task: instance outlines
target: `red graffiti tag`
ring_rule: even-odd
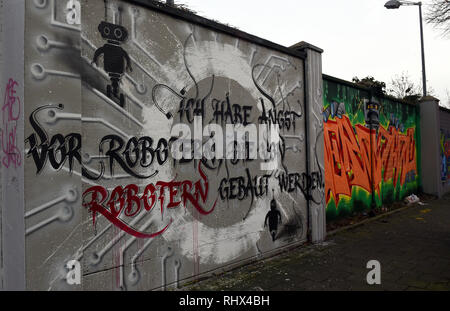
[[[373,182],[375,192],[380,196],[380,187],[382,179],[382,170],[384,170],[383,181],[392,180],[395,188],[398,178],[400,178],[400,184],[404,185],[408,173],[412,172],[417,173],[414,133],[413,127],[408,129],[406,135],[391,125],[388,129],[380,127],[377,135],[375,130],[371,130],[359,124],[353,127],[348,117],[344,115],[341,119],[329,120],[324,124],[325,162],[325,176],[326,202],[328,202],[333,194],[337,206],[341,195],[351,196],[352,186],[358,186],[372,193],[371,186]]]
[[[5,167],[9,168],[11,164],[16,168],[21,166],[22,160],[21,154],[19,149],[17,146],[17,137],[16,133],[17,127],[17,122],[20,116],[21,105],[20,98],[16,94],[15,88],[19,83],[10,78],[5,90],[4,103],[2,107],[2,121],[1,136],[3,157],[2,158],[2,162]]]
[[[133,228],[121,219],[120,215],[124,214],[127,217],[133,217],[138,215],[143,208],[149,213],[159,200],[161,213],[163,215],[166,197],[164,193],[168,192],[168,200],[167,209],[177,208],[182,203],[185,207],[188,202],[202,215],[208,215],[214,210],[217,200],[214,203],[213,207],[209,210],[205,210],[202,205],[206,203],[209,188],[207,176],[205,175],[200,166],[200,162],[198,168],[201,178],[194,183],[190,180],[165,182],[159,181],[155,184],[148,184],[145,188],[141,196],[138,195],[140,187],[134,184],[130,184],[124,187],[120,186],[115,187],[110,194],[103,186],[94,186],[87,189],[83,194],[83,203],[90,194],[90,201],[82,205],[89,208],[93,215],[93,223],[95,227],[96,214],[99,213],[106,217],[109,221],[122,230],[138,238],[152,238],[158,236],[168,229],[174,219],[170,219],[168,224],[162,229],[154,233],[149,233],[141,232]],[[179,194],[180,200],[176,199]]]

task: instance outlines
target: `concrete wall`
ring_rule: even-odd
[[[1,182],[2,170],[3,164],[2,166],[0,162],[0,290],[3,289],[3,258],[2,253],[3,255],[2,236],[2,201],[3,203],[2,194],[2,185],[3,183]],[[3,58],[2,56],[3,48],[3,0],[1,0],[0,3],[0,73],[3,72]],[[3,85],[3,76],[4,75],[0,74],[0,85]]]
[[[3,16],[2,21],[2,61],[4,65],[1,72],[0,96],[3,100],[1,112],[1,147],[0,154],[2,169],[1,179],[2,201],[2,244],[3,288],[9,290],[20,290],[25,288],[25,270],[24,205],[24,161],[23,157],[24,151],[24,109],[25,105],[24,92],[24,47],[25,1],[20,0],[16,1],[5,0],[1,2]]]
[[[420,187],[421,158],[420,119],[418,107],[388,98],[374,96],[369,90],[360,88],[351,83],[324,75],[324,107],[323,111],[325,148],[325,199],[327,203],[327,219],[332,219],[380,207],[384,204],[401,200],[406,196],[412,193],[417,193]]]
[[[323,149],[321,111],[321,50],[305,44],[289,49],[198,17],[146,1],[108,1],[105,9],[104,1],[82,0],[78,1],[35,0],[22,2],[22,30],[25,55],[22,60],[23,102],[22,145],[24,179],[13,196],[9,191],[1,203],[9,202],[6,221],[3,208],[3,229],[14,220],[23,224],[15,227],[17,247],[3,234],[2,251],[19,250],[24,261],[21,270],[7,269],[11,275],[19,275],[20,287],[35,290],[132,290],[165,289],[208,273],[262,258],[280,250],[306,241],[310,230],[313,241],[320,242],[325,236],[325,209],[323,197]],[[223,137],[234,141],[226,131],[226,124],[249,128],[272,124],[277,134],[257,133],[256,159],[245,153],[243,158],[175,159],[170,151],[177,141],[180,126],[198,136],[190,137],[187,145],[211,142],[211,135],[202,129],[210,124],[215,124],[224,131]],[[73,260],[81,261],[82,277],[80,285],[69,285],[67,264]],[[270,138],[275,138],[273,161],[261,159]],[[121,47],[108,45],[104,37],[114,34]],[[117,97],[111,86],[120,77]],[[2,180],[4,194],[8,183]],[[276,210],[269,214],[272,204]]]
[[[440,149],[441,169],[441,173],[442,193],[444,194],[450,191],[450,110],[441,107],[439,111],[440,127]]]
[[[85,65],[82,94],[83,118],[91,118],[100,121],[83,124],[83,151],[89,158],[86,168],[92,172],[99,172],[102,160],[105,165],[105,172],[99,181],[83,181],[86,202],[90,199],[97,183],[112,196],[113,188],[135,185],[140,196],[149,185],[164,188],[156,194],[159,201],[149,212],[140,203],[133,208],[142,210],[135,215],[109,221],[100,217],[93,226],[92,214],[96,212],[91,205],[83,214],[84,240],[92,244],[83,251],[84,289],[149,289],[176,283],[231,264],[258,257],[276,249],[306,240],[307,226],[306,200],[300,188],[292,181],[305,175],[304,106],[304,67],[302,59],[260,46],[250,42],[166,15],[122,2],[113,2],[118,6],[109,6],[106,18],[103,2],[83,1],[82,56]],[[204,162],[196,160],[176,161],[167,157],[167,147],[173,134],[170,130],[177,124],[186,124],[192,132],[199,131],[192,120],[193,116],[201,116],[200,133],[205,124],[214,123],[224,127],[232,122],[256,124],[267,114],[276,110],[292,119],[290,124],[277,120],[287,151],[272,170],[261,170],[261,160],[209,160]],[[104,95],[109,79],[105,71],[106,56],[95,66],[90,65],[96,50],[106,44],[97,28],[102,21],[120,23],[128,30],[129,38],[122,46],[130,57],[132,69],[122,79],[125,103],[124,110]],[[138,151],[139,162],[128,161],[120,162],[109,157],[100,158],[120,142],[144,138],[153,140],[152,146],[156,151],[151,166]],[[273,241],[264,223],[272,199],[276,200],[282,221]],[[179,197],[186,194],[180,183],[192,183],[205,188],[205,196],[182,204]],[[131,228],[145,234],[156,234],[151,238],[136,239],[137,234],[123,235]],[[162,197],[173,186],[179,193],[172,203]],[[111,161],[117,162],[112,170]]]
[[[211,21],[154,2],[108,0],[105,5],[103,0],[0,0],[3,16],[2,20],[1,59],[4,64],[1,73],[2,122],[0,228],[1,284],[4,289],[61,290],[134,290],[167,289],[185,281],[261,258],[306,241],[321,242],[326,236],[326,220],[379,207],[419,190],[439,195],[450,186],[444,176],[447,135],[450,131],[449,112],[438,109],[436,99],[425,98],[419,107],[377,96],[348,82],[327,76],[322,81],[321,50],[302,41],[289,49]],[[237,138],[226,132],[226,124],[248,129],[273,124],[276,135],[257,132],[256,159],[250,156],[251,146],[240,160],[236,156],[208,159],[188,151],[189,147],[213,142],[212,138],[224,137],[224,149]],[[68,265],[73,260],[81,262],[81,283],[68,285]],[[188,131],[185,159],[176,158],[171,151]],[[271,139],[274,159],[262,159]],[[209,125],[215,125],[214,135],[207,131]]]

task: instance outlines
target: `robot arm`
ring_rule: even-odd
[[[127,69],[131,72],[133,71],[132,68],[131,64],[131,60],[127,52],[125,51],[123,51],[125,60],[126,60],[126,65]]]
[[[103,45],[102,47],[98,48],[95,52],[92,62],[92,63],[96,63],[94,64],[98,65],[97,62],[97,61],[100,55],[102,55],[104,53],[104,49],[105,49]]]

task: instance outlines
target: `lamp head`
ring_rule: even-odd
[[[400,1],[396,0],[390,0],[386,2],[384,6],[388,9],[397,9],[403,4]]]

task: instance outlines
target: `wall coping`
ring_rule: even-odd
[[[290,47],[292,49],[294,49],[298,51],[301,51],[305,49],[310,49],[317,52],[321,54],[322,52],[323,54],[324,50],[307,42],[303,41],[299,42]]]
[[[419,101],[420,103],[425,102],[431,102],[431,101],[435,102],[439,102],[440,100],[432,96],[426,96],[422,97]]]
[[[439,109],[444,112],[449,113],[450,113],[450,109],[442,106],[439,106]]]
[[[360,86],[352,82],[338,78],[326,74],[322,74],[323,79],[341,84],[367,92],[373,91],[369,88],[365,88],[367,87]],[[410,102],[388,95],[382,95],[376,97],[381,97],[382,99],[386,99],[400,103],[416,107],[416,105]]]

